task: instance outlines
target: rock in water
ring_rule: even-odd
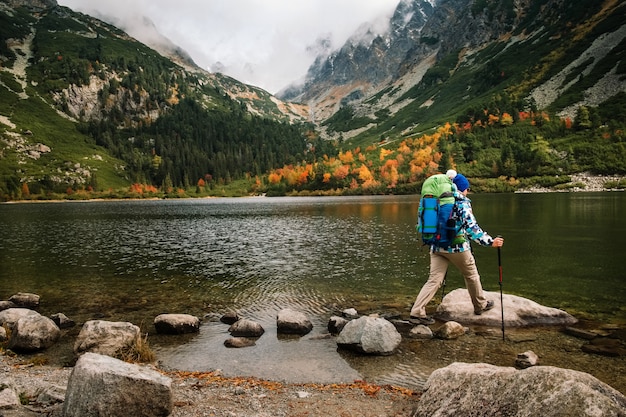
[[[224,345],[227,347],[232,348],[240,348],[254,346],[256,343],[254,339],[247,338],[243,337],[234,337],[228,339],[224,341]]]
[[[21,307],[25,308],[34,309],[38,308],[40,303],[40,296],[36,294],[30,293],[22,293],[20,292],[10,297],[8,301],[14,303],[17,307]]]
[[[260,324],[250,320],[246,319],[240,319],[229,327],[228,331],[230,332],[233,337],[259,337],[263,335],[265,331]]]
[[[303,313],[288,309],[282,309],[277,316],[277,333],[291,334],[306,335],[312,330],[313,326],[311,322]]]
[[[160,314],[154,320],[155,331],[161,334],[175,334],[196,333],[199,331],[200,321],[198,317],[187,314]]]
[[[526,368],[537,365],[539,360],[537,355],[532,351],[527,351],[518,355],[515,363],[517,367],[522,368]]]
[[[456,339],[466,334],[470,330],[454,321],[447,322],[435,331],[434,334],[437,338],[448,340]]]
[[[365,316],[347,323],[337,338],[337,342],[338,346],[353,350],[362,353],[381,355],[391,355],[401,342],[401,336],[393,324],[384,319]]]
[[[577,319],[563,310],[543,306],[529,299],[507,294],[503,294],[505,327],[519,327],[543,325],[570,325],[576,323]],[[487,326],[500,326],[502,322],[500,296],[498,292],[483,291],[486,298],[495,302],[494,309],[475,316],[468,291],[462,287],[448,293],[438,307],[435,316],[440,319],[446,321],[456,321],[460,323]]]
[[[328,323],[327,328],[330,333],[334,335],[336,335],[340,333],[345,326],[345,325],[350,321],[342,317],[336,316],[331,316]]]
[[[112,322],[100,320],[91,320],[84,323],[74,345],[74,352],[77,354],[88,352],[98,353],[104,355],[115,356],[126,349],[134,346],[139,340],[141,335],[139,327],[129,322]]]

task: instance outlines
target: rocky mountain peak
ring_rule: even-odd
[[[45,9],[52,8],[58,6],[57,0],[4,0],[8,5],[14,8],[21,7],[26,7],[34,9]]]
[[[432,1],[424,0],[402,0],[398,5],[391,19],[383,25],[378,21],[363,25],[339,50],[319,55],[307,72],[304,85],[300,87],[291,87],[278,94],[281,99],[299,101],[309,101],[326,91],[332,90],[336,86],[351,85],[354,81],[358,86],[349,89],[344,96],[349,100],[361,98],[373,88],[392,79],[398,73],[408,51],[412,49],[419,38],[420,31],[434,10]]]

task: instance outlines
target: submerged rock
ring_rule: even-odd
[[[583,345],[581,348],[583,352],[605,356],[614,357],[626,356],[626,347],[619,339],[606,338],[597,338],[592,340],[588,343]]]
[[[503,294],[504,314],[504,321],[505,327],[518,327],[542,325],[571,325],[577,322],[576,318],[564,311],[554,308],[543,306],[531,300],[521,297],[507,294]],[[500,326],[502,322],[502,313],[499,293],[485,291],[485,297],[495,303],[494,308],[479,315],[475,315],[469,294],[467,289],[460,288],[448,293],[438,307],[435,316],[439,319],[447,321],[452,320],[466,324],[490,326]]]
[[[227,347],[232,348],[240,348],[254,346],[256,343],[254,339],[252,339],[244,337],[234,337],[228,339],[224,341],[224,345]]]

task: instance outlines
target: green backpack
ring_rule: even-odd
[[[422,186],[420,203],[418,209],[417,223],[416,228],[424,244],[442,247],[446,247],[450,246],[457,233],[454,220],[451,216],[455,201],[453,192],[454,188],[452,181],[446,174],[437,174],[426,179]]]

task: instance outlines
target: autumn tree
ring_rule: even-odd
[[[30,195],[30,191],[27,183],[25,181],[22,185],[21,189],[22,197],[29,197]]]

